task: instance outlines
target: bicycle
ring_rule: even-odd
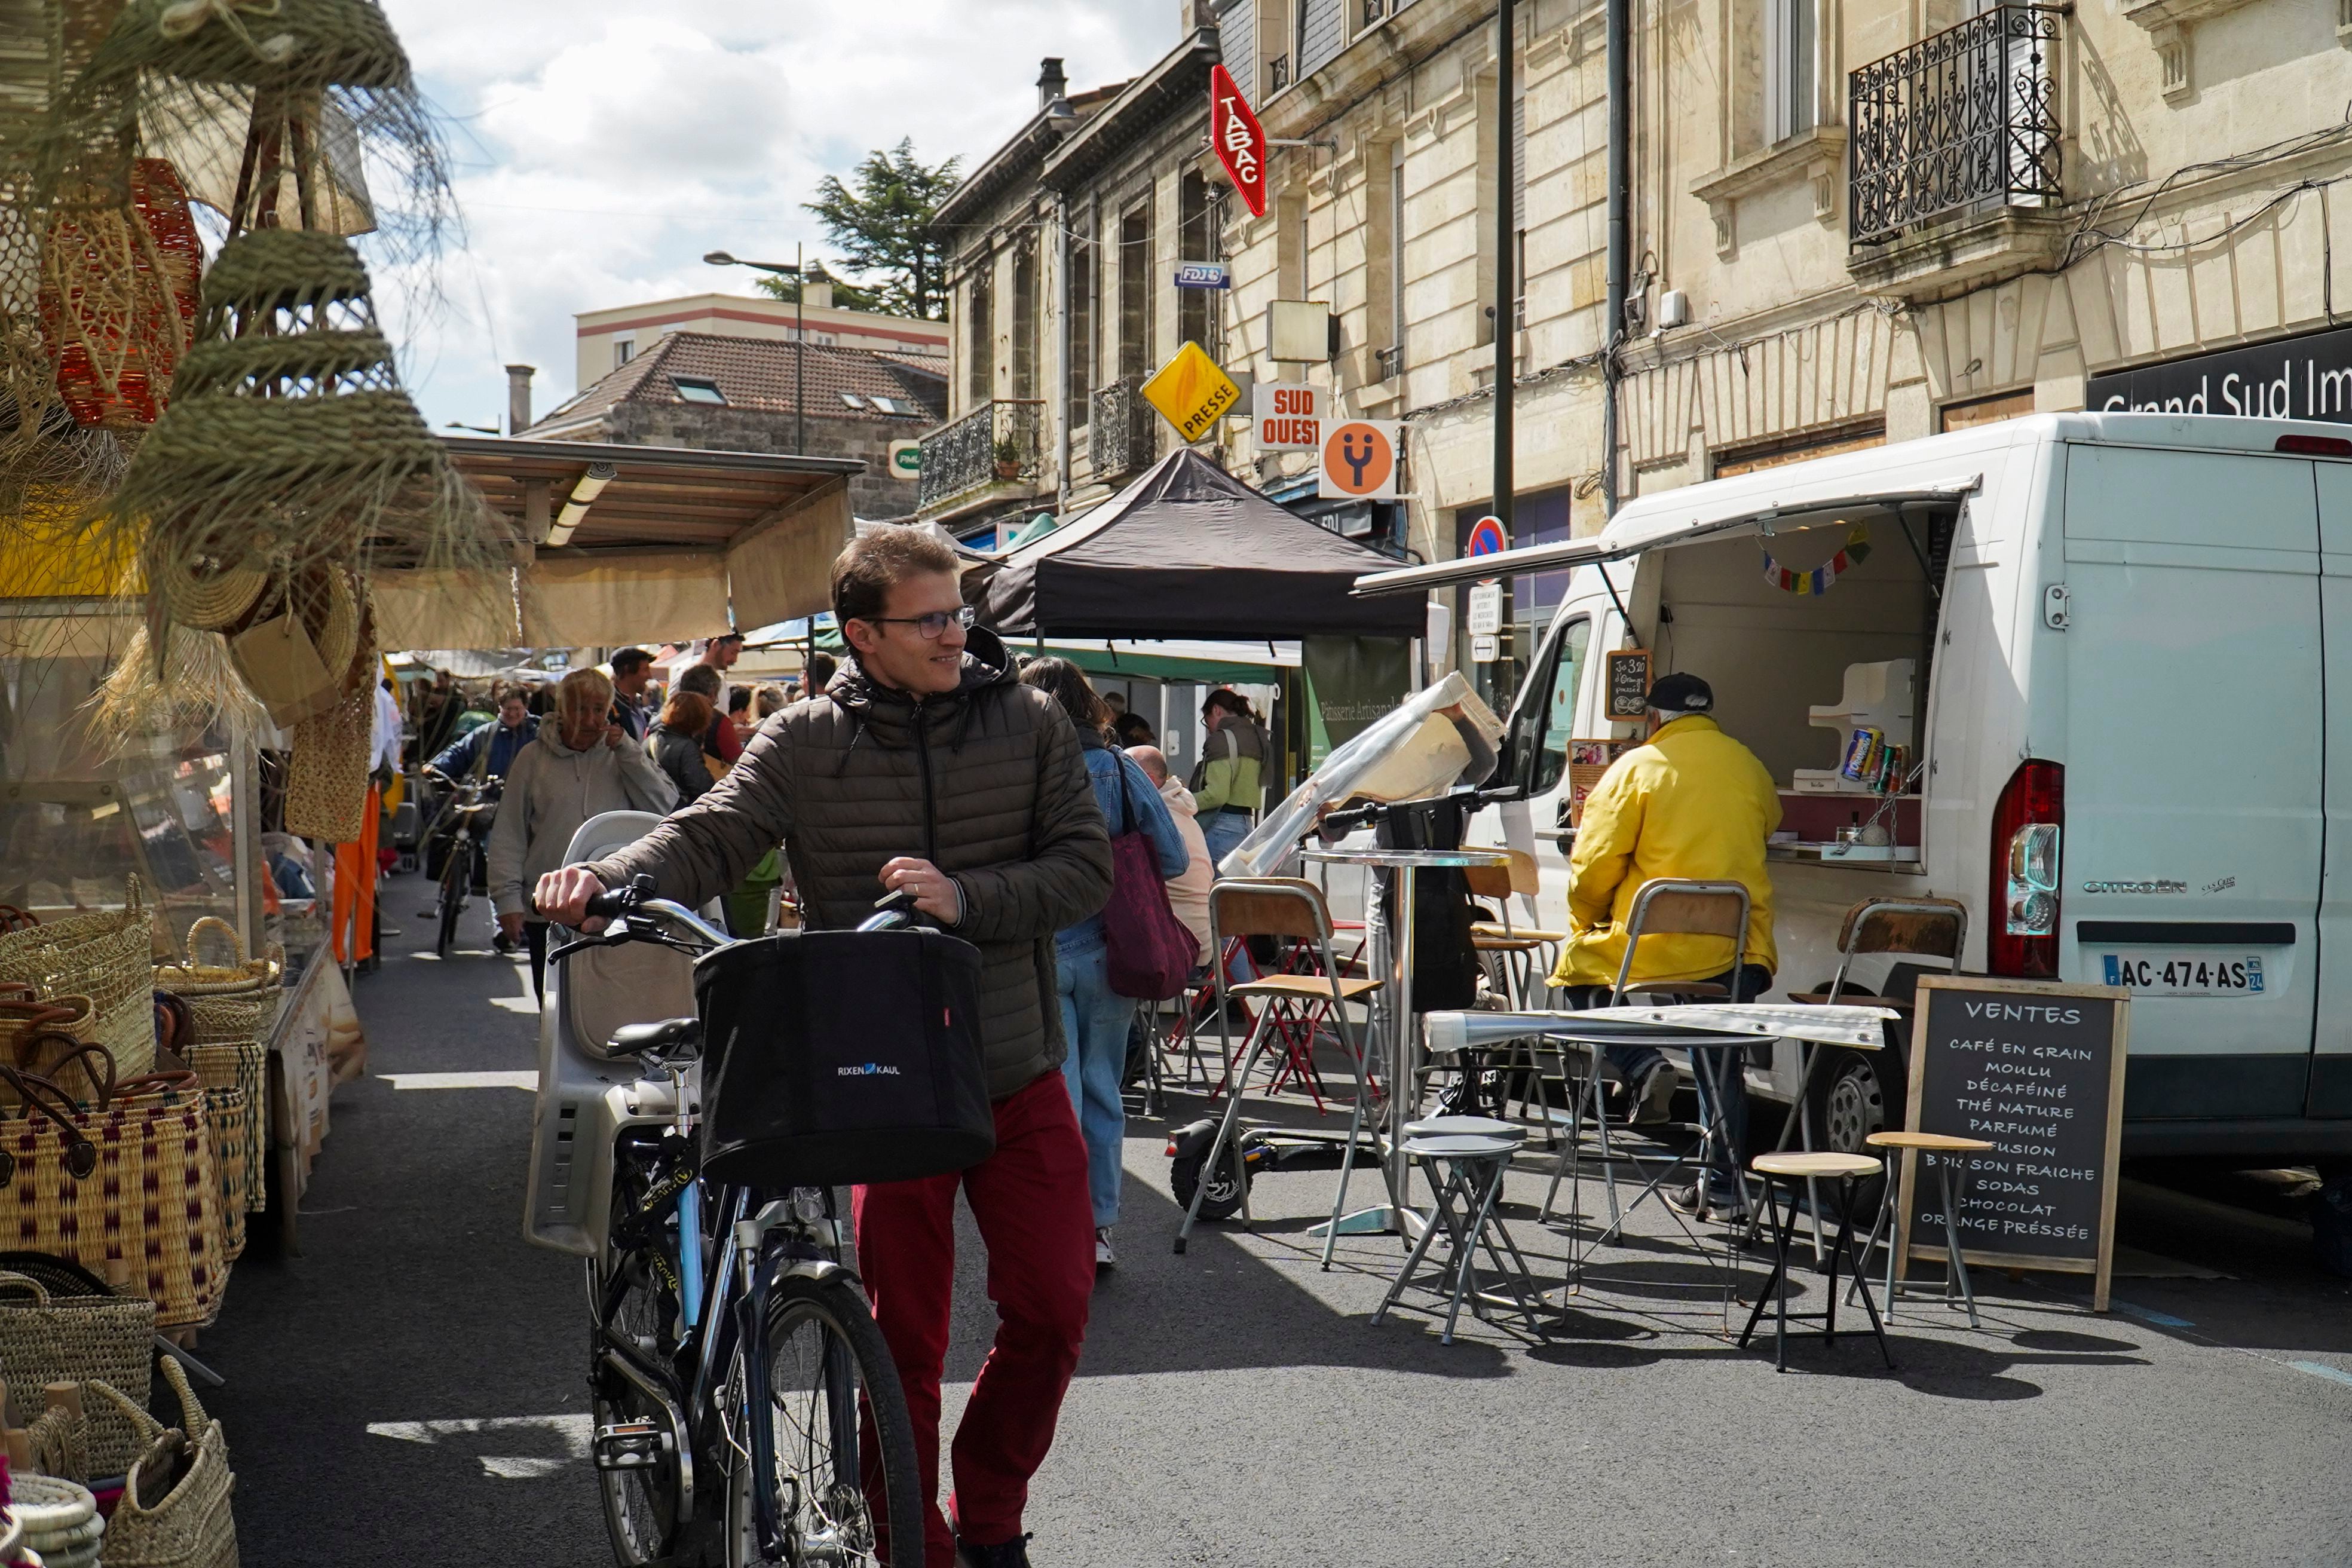
[[[424,775],[453,790],[452,797],[442,806],[425,837],[440,831],[444,821],[454,817],[456,825],[445,855],[435,910],[439,922],[435,952],[445,960],[452,951],[459,917],[470,894],[477,855],[476,837],[486,839],[498,805],[493,795],[502,782],[495,776],[458,781],[428,767]]]
[[[585,1260],[591,1316],[592,1456],[616,1561],[625,1568],[769,1564],[855,1568],[922,1557],[925,1522],[913,1434],[896,1367],[844,1249],[847,1239],[830,1188],[796,1187],[780,1196],[705,1181],[698,1167],[700,1019],[685,1017],[618,1028],[610,1051],[635,1058],[645,1076],[624,1090],[637,1115],[611,1154],[610,1247]],[[650,879],[592,899],[588,912],[612,921],[605,931],[562,944],[549,955],[551,967],[588,948],[649,941],[698,959],[739,944],[682,906],[650,897]],[[909,926],[911,897],[884,899],[860,932]]]

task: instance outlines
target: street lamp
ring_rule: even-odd
[[[805,275],[803,248],[796,245],[796,262],[789,265],[737,258],[722,249],[704,254],[704,263],[720,267],[740,266],[782,277],[789,277],[795,280],[795,437],[796,455],[805,456]]]

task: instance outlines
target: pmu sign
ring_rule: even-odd
[[[1258,120],[1224,65],[1213,66],[1210,80],[1210,134],[1214,153],[1253,216],[1262,217],[1265,211],[1265,172],[1266,139]]]
[[[1333,424],[1327,421],[1318,469],[1318,499],[1395,500],[1397,492],[1400,423],[1394,422],[1354,420]]]

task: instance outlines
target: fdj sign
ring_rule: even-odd
[[[2233,350],[2090,378],[2086,390],[2086,406],[2090,411],[2207,414],[2274,419],[2302,419],[2352,423],[2352,329],[2337,329],[2259,347]]]

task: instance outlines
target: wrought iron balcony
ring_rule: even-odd
[[[996,400],[923,437],[918,507],[926,510],[996,483],[1034,483],[1039,479],[1045,404],[1043,400]]]
[[[1290,84],[1291,66],[1290,57],[1286,54],[1270,58],[1267,62],[1268,95],[1284,89]]]
[[[1141,377],[1128,376],[1093,392],[1089,425],[1091,466],[1096,478],[1106,479],[1141,469],[1157,458],[1157,434],[1156,413],[1140,395]]]
[[[2057,47],[2064,8],[2006,3],[1849,74],[1849,233],[1855,246],[1883,245],[1921,223],[1963,209],[2054,206],[2061,199],[2062,125],[2057,105]]]
[[[1378,379],[1384,382],[1394,378],[1402,373],[1404,350],[1402,345],[1397,345],[1376,350],[1376,364]]]

